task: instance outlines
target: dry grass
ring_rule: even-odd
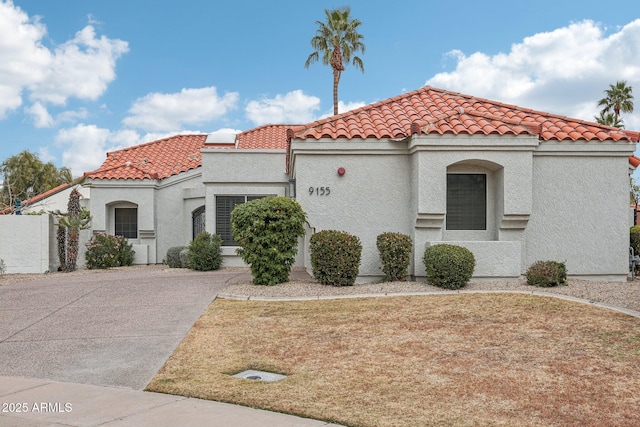
[[[554,298],[517,294],[464,294],[449,295],[278,302],[215,300],[149,386],[149,390],[234,403],[300,415],[352,426],[551,426],[640,426],[640,320],[623,314]],[[289,375],[284,381],[269,383],[238,379],[229,376],[246,369],[260,369]]]

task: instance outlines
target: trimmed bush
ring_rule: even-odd
[[[475,267],[475,259],[472,252],[466,248],[459,246],[447,244],[437,244],[426,249],[423,257],[423,261],[426,269],[428,283],[432,285],[447,289],[459,289],[466,285],[471,278]]]
[[[173,268],[185,268],[188,266],[184,264],[180,258],[180,252],[189,247],[185,246],[176,246],[174,247],[170,247],[167,251],[165,262],[168,267]]]
[[[310,240],[310,254],[313,273],[314,278],[320,283],[325,285],[342,286],[351,286],[355,283],[359,270],[362,248],[359,238],[348,233],[334,230],[326,230],[313,234]]]
[[[188,250],[188,267],[195,270],[204,271],[215,270],[219,269],[222,263],[222,258],[221,249],[222,239],[217,235],[206,232],[200,232],[190,244]],[[181,257],[182,253],[177,254]]]
[[[410,236],[400,233],[387,232],[377,236],[376,244],[379,252],[382,265],[382,269],[385,274],[384,281],[402,281],[406,280],[412,251],[412,241]]]
[[[98,233],[91,238],[86,244],[87,250],[85,254],[86,265],[88,269],[105,269],[113,267],[126,266],[130,266],[133,262],[135,252],[132,248],[132,244],[124,237]]]
[[[304,235],[304,224],[306,220],[306,215],[300,205],[295,200],[285,197],[271,197],[253,200],[235,207],[231,214],[231,223],[234,239],[240,247],[237,252],[246,263],[250,265],[254,284],[259,285],[274,285],[288,281],[291,268],[295,260],[298,248],[298,238]]]
[[[540,287],[553,287],[566,283],[566,267],[564,263],[553,261],[537,261],[529,267],[525,275],[527,280],[527,284]]]

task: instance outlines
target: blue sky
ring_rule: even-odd
[[[598,110],[596,104],[609,84],[624,79],[640,93],[640,9],[635,0],[611,2],[595,1],[460,1],[456,2],[356,0],[348,2],[287,0],[218,2],[202,0],[169,1],[115,0],[67,0],[60,2],[40,0],[0,0],[0,161],[27,149],[39,155],[42,160],[70,167],[76,176],[100,166],[106,152],[178,133],[239,132],[267,123],[306,123],[328,115],[332,110],[332,76],[330,68],[318,62],[305,70],[304,62],[312,50],[309,43],[324,10],[349,5],[353,17],[361,19],[365,45],[364,74],[350,66],[344,71],[340,84],[341,112],[428,85],[591,121]],[[627,129],[640,130],[640,102],[636,94],[636,112],[623,118]]]

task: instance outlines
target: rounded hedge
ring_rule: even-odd
[[[342,286],[351,286],[355,283],[359,270],[361,258],[362,246],[358,237],[345,232],[333,230],[323,230],[312,235],[310,241],[310,254],[313,273],[314,278],[320,283],[325,285]]]
[[[221,245],[222,243],[220,236],[206,232],[200,232],[190,244],[188,250],[188,255],[187,259],[188,267],[194,270],[204,271],[215,270],[219,269],[222,263]],[[177,255],[180,258],[181,251]]]
[[[533,286],[544,287],[553,287],[566,283],[566,267],[564,263],[553,261],[537,261],[529,267],[525,275],[528,284]]]
[[[459,289],[466,285],[471,278],[475,267],[475,259],[473,253],[466,248],[460,246],[448,244],[437,244],[426,249],[423,257],[423,261],[426,269],[428,283],[432,285],[447,289]]]
[[[387,232],[377,236],[376,244],[379,252],[382,265],[382,270],[385,274],[384,281],[405,281],[408,275],[408,269],[410,262],[413,244],[410,236],[400,233]]]
[[[180,258],[180,252],[189,247],[185,246],[176,246],[174,247],[170,247],[167,251],[166,257],[164,261],[167,266],[171,268],[186,268],[188,265],[184,264]]]

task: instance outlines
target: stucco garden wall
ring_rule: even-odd
[[[0,220],[0,257],[4,262],[6,269],[5,273],[42,273],[50,269],[49,250],[50,252],[49,236],[53,235],[53,221],[50,215],[1,215]]]

